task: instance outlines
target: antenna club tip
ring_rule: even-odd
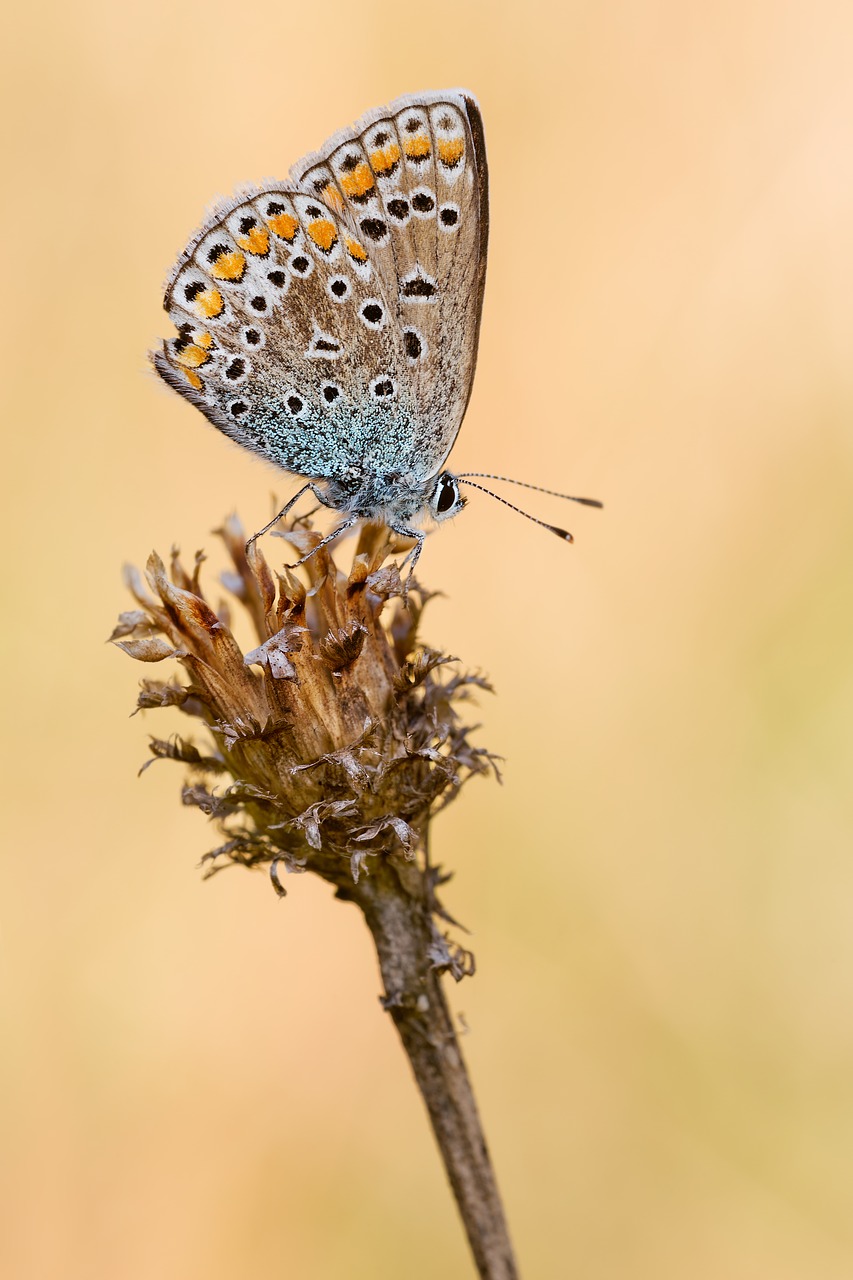
[[[557,536],[570,543],[574,542],[573,535],[568,531],[555,526],[546,526]]]

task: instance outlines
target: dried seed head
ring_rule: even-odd
[[[382,564],[390,550],[385,529],[365,527],[348,576],[338,570],[328,549],[319,550],[304,566],[309,585],[289,573],[273,574],[256,542],[246,554],[244,532],[234,517],[219,530],[234,566],[221,580],[249,617],[258,643],[245,654],[232,634],[228,607],[212,608],[201,589],[201,555],[189,575],[173,550],[169,572],[156,553],[147,561],[147,587],[138,571],[128,571],[127,582],[139,607],[122,615],[111,639],[131,656],[147,663],[176,658],[188,676],[187,684],[144,680],[137,709],[173,706],[203,722],[208,741],[202,750],[180,739],[152,742],[153,757],[177,759],[190,767],[193,781],[183,789],[183,803],[196,806],[220,824],[226,840],[208,856],[209,871],[232,862],[248,865],[269,864],[279,890],[278,863],[291,870],[312,869],[342,886],[377,855],[399,853],[411,858],[423,840],[430,815],[453,798],[466,778],[494,767],[492,756],[469,743],[469,728],[460,723],[455,706],[475,687],[488,688],[481,678],[449,671],[449,659],[419,644],[416,631],[427,595],[413,585],[405,608],[398,568]],[[319,535],[304,526],[285,535],[302,553],[319,541]]]

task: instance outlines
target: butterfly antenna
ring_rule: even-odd
[[[602,509],[604,504],[600,501],[591,498],[569,495],[507,477],[485,473],[465,473],[457,476],[458,480],[466,480],[470,477],[493,480],[509,483],[532,490],[592,507]],[[493,498],[498,496],[492,493]]]
[[[483,486],[474,483],[465,477],[457,476],[457,480],[463,480],[467,485],[487,494],[524,517],[569,542],[574,542],[573,535],[569,532],[559,527],[551,525],[525,511]]]

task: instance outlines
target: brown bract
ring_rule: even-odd
[[[275,574],[255,541],[246,555],[244,532],[234,517],[219,530],[234,566],[221,578],[233,602],[248,615],[256,643],[244,652],[231,629],[231,604],[214,608],[201,587],[201,554],[189,574],[174,551],[168,572],[158,554],[150,555],[145,576],[129,569],[126,579],[139,607],[122,615],[111,639],[130,656],[150,664],[176,659],[187,677],[185,682],[145,680],[137,703],[140,709],[174,706],[204,725],[203,747],[180,738],[151,741],[153,757],[177,759],[190,767],[191,780],[183,789],[184,803],[199,807],[221,826],[225,842],[206,856],[209,872],[231,863],[270,865],[274,885],[283,892],[278,871],[312,869],[341,886],[354,881],[380,856],[412,860],[423,845],[430,816],[455,796],[465,778],[495,766],[487,751],[472,746],[456,709],[474,687],[488,687],[481,678],[456,672],[452,660],[421,644],[416,634],[427,595],[414,584],[405,607],[398,567],[384,563],[390,549],[386,529],[366,525],[348,575],[338,569],[328,549],[318,551],[303,566],[308,585],[286,570]],[[287,538],[302,554],[319,541],[319,535],[305,526],[289,530]]]

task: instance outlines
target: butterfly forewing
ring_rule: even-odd
[[[475,363],[484,274],[487,227],[486,171],[479,112],[468,96],[450,93],[407,97],[363,119],[293,169],[290,182],[245,194],[216,211],[175,265],[164,304],[179,333],[153,357],[158,372],[231,438],[288,470],[314,478],[405,473],[424,480],[438,471],[458,432],[470,392]]]
[[[402,337],[408,377],[416,402],[416,472],[425,477],[436,473],[452,447],[467,405],[475,370],[488,238],[487,173],[479,109],[469,94],[437,93],[401,98],[382,111],[375,111],[331,139],[321,151],[294,166],[290,176],[347,211],[353,227],[361,235],[397,307],[397,325]]]

